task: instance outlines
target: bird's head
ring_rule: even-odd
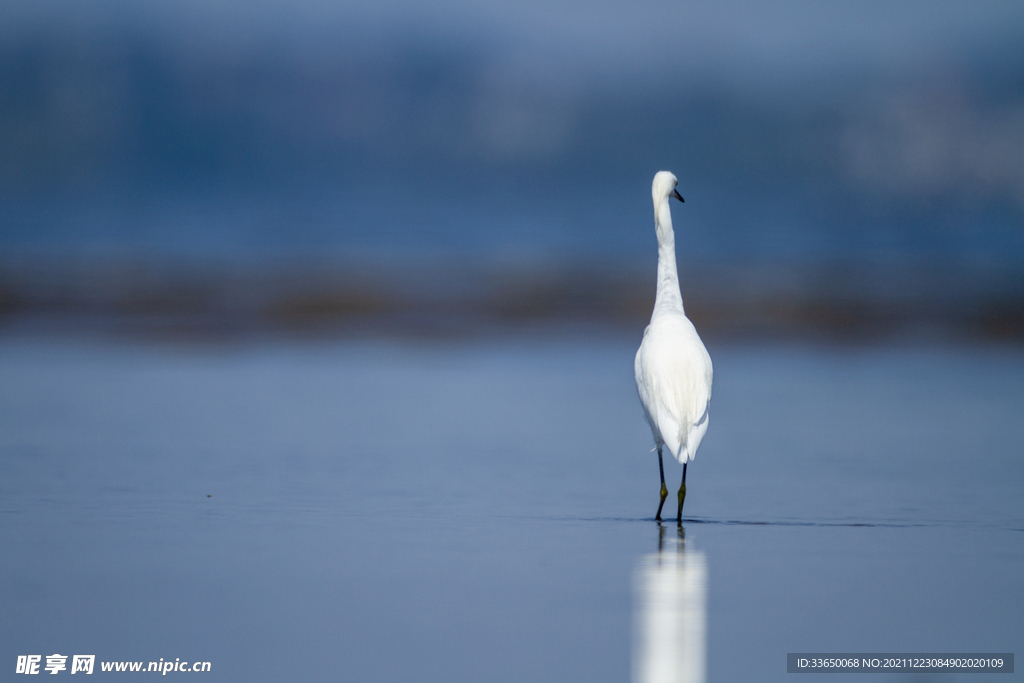
[[[656,205],[663,199],[670,197],[674,197],[683,203],[684,200],[676,188],[677,183],[677,179],[671,172],[665,171],[660,171],[655,175],[652,186],[652,196]]]

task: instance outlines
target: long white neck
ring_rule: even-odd
[[[655,315],[661,310],[675,310],[683,313],[683,304],[679,284],[676,260],[674,236],[668,197],[663,197],[655,206],[655,212],[656,230],[659,248],[656,298],[654,310]]]

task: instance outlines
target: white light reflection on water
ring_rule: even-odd
[[[657,553],[640,557],[634,575],[634,624],[633,679],[634,683],[704,683],[706,668],[706,615],[707,567],[704,553],[687,547],[685,539],[685,529],[681,526],[670,533],[659,523],[659,547]]]

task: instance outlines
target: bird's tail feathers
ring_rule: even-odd
[[[671,443],[665,442],[668,449],[674,458],[681,464],[685,463],[693,457],[688,453],[687,444],[687,436],[684,432],[675,439],[675,443]]]

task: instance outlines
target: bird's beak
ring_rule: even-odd
[[[670,196],[671,196],[677,199],[681,202],[685,202],[684,201],[683,197],[679,194],[678,190],[674,188]]]

